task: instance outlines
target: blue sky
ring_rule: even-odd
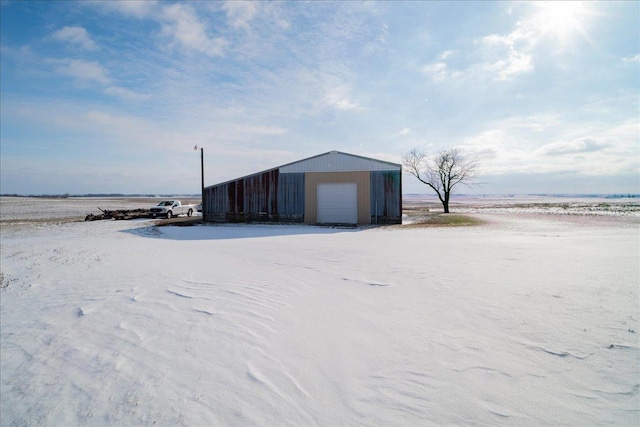
[[[480,161],[482,186],[458,190],[467,193],[640,193],[639,87],[640,61],[640,2],[239,2],[141,2],[131,1],[65,2],[10,1],[1,3],[1,99],[0,192],[25,194],[86,193],[199,193],[200,159],[193,146],[204,147],[206,186],[332,150],[337,150],[399,163],[403,154],[415,147],[431,152],[454,147]],[[405,193],[429,191],[409,175],[403,181]]]

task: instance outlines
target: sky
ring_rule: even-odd
[[[475,194],[565,194],[640,193],[640,23],[640,2],[377,2],[212,2],[130,1],[3,1],[0,5],[0,193],[37,194],[137,193],[146,194],[197,194],[200,190],[200,154],[195,145],[204,149],[205,186],[214,184],[334,150],[400,163],[404,154],[415,148],[431,153],[455,147],[480,164],[478,181],[474,187],[460,187],[457,192]],[[430,193],[428,188],[409,175],[403,179],[403,193]]]

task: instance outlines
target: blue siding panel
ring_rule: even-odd
[[[287,220],[303,220],[305,208],[305,173],[290,173],[288,174],[280,174],[280,179],[278,187],[278,202],[280,216]]]
[[[402,192],[401,171],[371,171],[370,176],[371,212],[371,224],[389,224],[402,223]]]

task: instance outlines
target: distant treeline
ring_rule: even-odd
[[[640,194],[579,194],[566,194],[562,193],[558,194],[548,193],[530,193],[514,194],[508,193],[510,194],[456,194],[455,197],[470,197],[474,198],[491,197],[525,197],[529,196],[546,197],[584,198],[640,198]],[[409,193],[407,194],[403,194],[403,197],[420,197],[435,198],[438,196],[429,193],[425,194],[421,193]]]
[[[618,194],[615,194],[611,195],[607,195],[606,198],[640,198],[640,194],[624,194],[616,195]]]
[[[194,197],[200,197],[200,194],[186,194],[182,195],[170,194],[134,194],[112,193],[105,194],[99,193],[98,194],[91,193],[87,194],[76,194],[72,195],[68,194],[59,194],[37,195],[6,194],[0,194],[1,197],[19,197],[42,198],[57,198],[61,199],[72,198],[101,198],[124,197],[144,197],[153,198],[157,197],[166,198],[179,196]]]
[[[180,197],[200,197],[202,194],[135,194],[113,193],[90,193],[88,194],[54,194],[32,195],[10,194],[0,194],[0,197],[20,197],[43,198],[57,198],[61,199],[72,198],[102,198],[125,197],[171,198]],[[599,198],[640,198],[640,194],[553,194],[537,193],[535,194],[457,194],[456,197],[491,197],[498,196],[505,197],[528,196],[561,197],[576,197]],[[431,197],[435,197],[435,195],[429,194],[414,193],[404,194],[404,197],[420,196]]]

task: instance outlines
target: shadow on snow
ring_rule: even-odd
[[[352,226],[322,226],[295,224],[290,225],[252,224],[203,224],[190,226],[159,226],[155,225],[120,231],[142,237],[175,240],[221,240],[251,238],[274,237],[305,235],[325,235],[341,233],[350,233],[362,231],[363,228]]]

